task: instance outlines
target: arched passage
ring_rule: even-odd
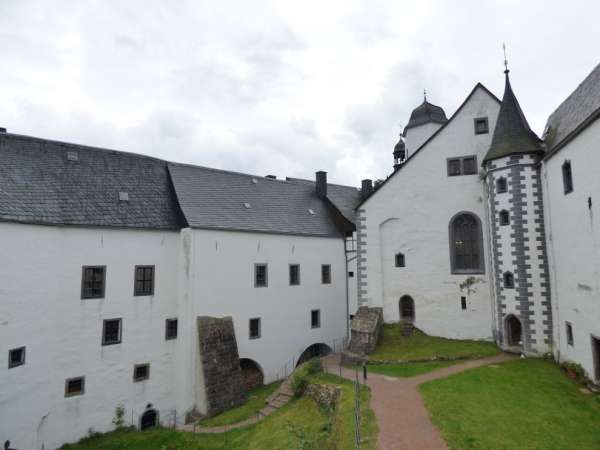
[[[511,314],[505,318],[506,343],[510,346],[522,346],[522,326],[520,320],[516,316]]]
[[[158,412],[154,409],[147,409],[142,415],[140,421],[140,429],[143,430],[148,428],[158,426]]]
[[[296,366],[297,366],[313,358],[325,356],[331,353],[332,349],[327,345],[323,343],[315,343],[308,347],[304,351],[299,358]]]
[[[399,304],[400,320],[405,321],[414,322],[415,318],[415,307],[413,298],[408,295],[405,295],[400,298]]]
[[[243,382],[246,390],[249,390],[264,384],[264,375],[262,369],[259,364],[255,361],[251,359],[245,358],[241,358],[239,362],[240,362],[240,367],[241,369]]]

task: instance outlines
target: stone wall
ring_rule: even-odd
[[[207,415],[213,415],[244,403],[245,399],[245,392],[240,365],[238,351],[232,317],[218,318],[202,316],[197,318],[200,354],[207,402]]]
[[[381,330],[383,322],[383,312],[382,308],[370,307],[359,307],[357,313],[353,319],[351,325],[351,338],[348,350],[353,353],[366,354],[372,353],[375,349]]]

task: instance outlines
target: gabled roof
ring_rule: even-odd
[[[360,202],[360,190],[355,187],[328,183],[327,186],[327,197],[347,220],[355,224],[355,206]],[[310,180],[288,177],[285,179],[291,182],[302,183],[309,185],[311,185],[314,190],[315,182]]]
[[[585,79],[553,113],[549,117],[545,128],[544,141],[549,152],[548,157],[569,141],[596,119],[600,117],[600,65],[599,63]]]
[[[6,221],[54,225],[74,225],[166,229],[177,229],[184,226],[170,183],[166,162],[157,159],[135,154],[96,148],[7,133],[0,133],[0,221]],[[127,193],[128,201],[119,201],[120,193]]]
[[[513,91],[509,80],[508,69],[505,72],[505,89],[491,144],[483,162],[515,154],[530,153],[534,152],[539,153],[543,152],[540,140],[535,133],[531,130]]]
[[[486,93],[495,101],[500,104],[500,100],[479,81],[454,113],[448,120],[448,121],[439,128],[418,148],[407,158],[405,162],[401,165],[393,172],[381,183],[376,188],[371,194],[363,199],[355,208],[356,210],[363,204],[377,193],[379,189],[383,187],[390,179],[401,173],[403,168],[407,166],[416,156],[424,148],[442,132],[457,116],[478,89],[482,89]]]
[[[187,221],[192,228],[264,232],[286,234],[340,237],[341,233],[336,227],[325,204],[316,194],[314,185],[280,180],[197,166],[169,163],[168,167],[181,208]]]
[[[448,120],[444,111],[441,107],[430,103],[425,99],[422,104],[413,110],[410,117],[409,122],[404,129],[404,135],[408,129],[429,123],[435,123],[444,124]]]

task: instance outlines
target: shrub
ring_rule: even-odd
[[[305,372],[301,372],[294,375],[291,386],[295,396],[300,398],[304,393],[309,383],[308,376]]]
[[[561,363],[562,369],[566,371],[569,376],[579,382],[586,383],[588,379],[584,368],[580,364],[568,361]]]
[[[309,375],[314,375],[323,371],[323,368],[321,359],[317,358],[312,358],[307,364],[307,371]]]
[[[115,426],[117,430],[123,429],[125,426],[125,422],[124,417],[125,413],[125,409],[123,405],[119,404],[115,409],[115,415],[112,420],[112,422]]]

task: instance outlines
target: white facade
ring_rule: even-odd
[[[194,408],[202,412],[205,408],[198,350],[197,316],[233,317],[240,358],[251,358],[261,366],[267,382],[286,376],[303,351],[314,342],[340,348],[346,335],[346,287],[344,242],[342,238],[301,237],[258,233],[196,230],[162,231],[47,226],[1,223],[0,243],[3,264],[0,268],[0,339],[5,356],[11,348],[26,346],[26,364],[14,368],[0,367],[0,435],[21,449],[55,448],[85,436],[90,429],[101,432],[113,429],[112,419],[118,404],[124,405],[126,422],[136,424],[149,402],[157,410],[162,424],[182,423],[187,412]],[[103,299],[81,299],[81,278],[83,265],[106,265],[106,291]],[[155,287],[153,296],[133,296],[134,265],[155,265]],[[122,318],[122,340],[119,344],[103,346],[101,342],[103,319]],[[83,395],[65,398],[65,379],[85,375],[85,391]],[[268,263],[268,288],[254,288],[254,263]],[[150,363],[150,378],[140,382],[133,382],[133,366],[141,363]],[[248,319],[261,317],[261,339],[249,340]],[[169,318],[178,318],[178,338],[165,340],[165,320]],[[288,264],[301,264],[300,286],[289,286]],[[321,264],[331,264],[332,284],[321,284]],[[310,313],[314,308],[321,311],[321,327],[311,328]]]
[[[600,360],[594,361],[593,337],[600,339],[600,228],[597,215],[600,189],[600,179],[597,172],[600,162],[598,147],[600,140],[600,122],[596,121],[585,129],[564,147],[543,162],[543,183],[545,194],[545,210],[547,237],[551,269],[550,274],[554,316],[554,330],[555,354],[560,361],[573,361],[581,364],[591,378],[600,382]],[[563,186],[562,165],[570,160],[573,179],[573,191],[566,194]],[[569,345],[566,334],[567,323],[572,324],[573,342]]]
[[[500,107],[497,101],[479,85],[458,112],[431,141],[416,154],[372,196],[359,207],[359,304],[383,307],[385,321],[399,321],[399,299],[405,295],[412,297],[415,304],[415,325],[427,333],[452,338],[492,338],[489,276],[490,264],[486,229],[484,229],[485,272],[474,275],[455,275],[451,273],[449,249],[449,223],[456,214],[465,211],[473,213],[485,224],[486,210],[483,183],[478,174],[452,177],[447,176],[447,158],[477,155],[477,167],[489,148],[491,134],[474,134],[474,118],[487,117],[492,131]],[[406,267],[395,267],[394,259],[395,253],[404,253]],[[464,295],[467,302],[466,310],[461,309],[461,299]]]
[[[427,123],[412,127],[406,130],[404,134],[404,138],[406,146],[407,156],[409,156],[415,151],[420,148],[422,144],[440,128],[443,125],[439,123]]]

